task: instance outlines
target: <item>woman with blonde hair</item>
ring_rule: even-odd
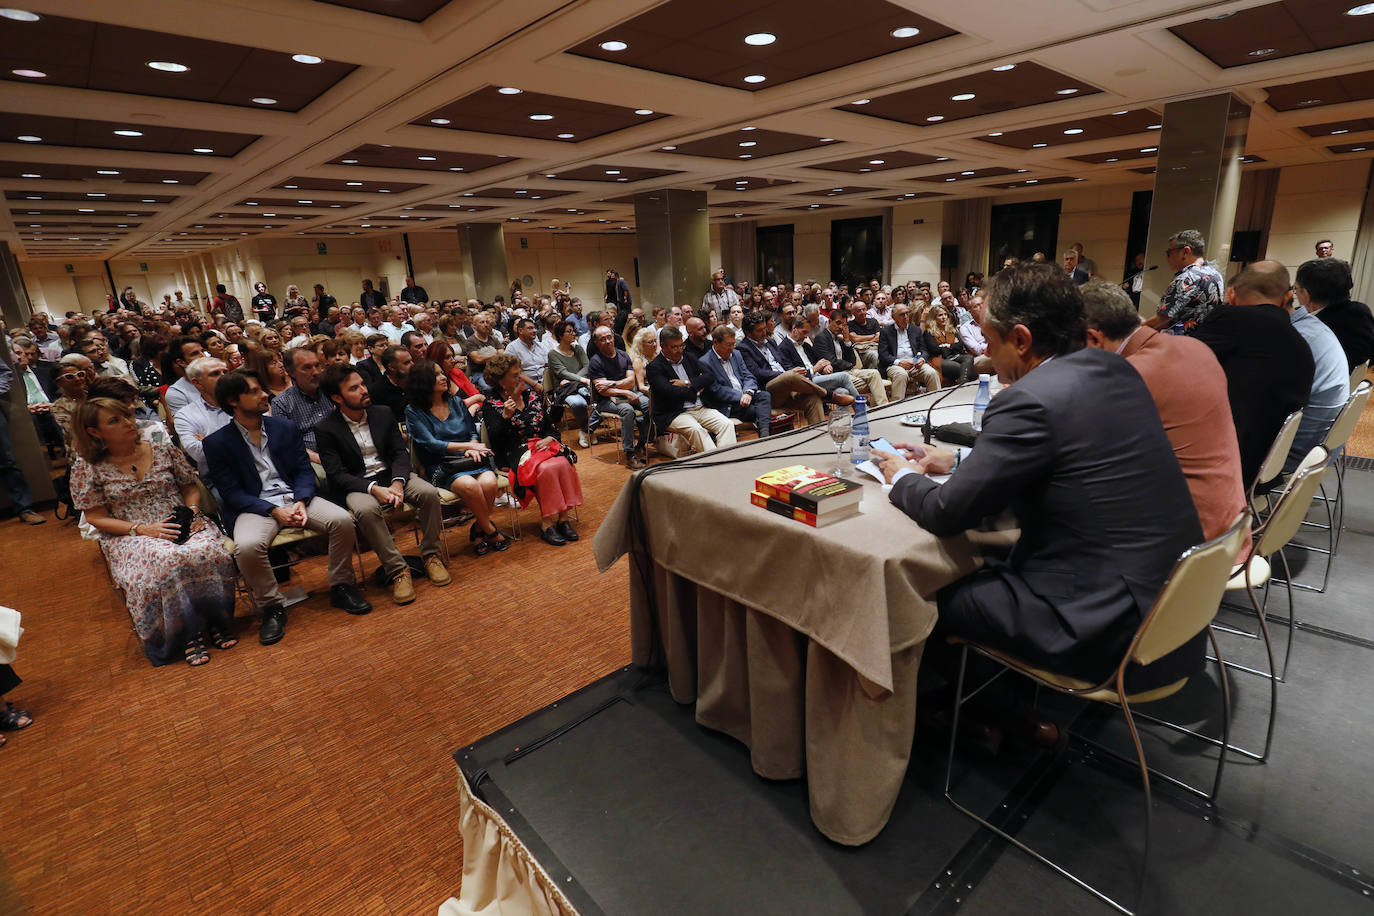
[[[297,285],[292,284],[288,286],[286,295],[283,305],[282,317],[288,319],[298,314],[308,314],[310,307],[310,301],[302,296]]]
[[[647,395],[650,391],[646,376],[646,367],[658,355],[659,349],[658,332],[652,327],[647,327],[638,331],[627,347],[626,353],[630,356],[635,376],[636,388]]]
[[[623,340],[627,354],[643,325],[638,319],[631,316],[626,321],[622,335]],[[590,339],[587,348],[591,348]]]
[[[96,531],[114,583],[125,593],[128,609],[148,659],[156,666],[181,658],[194,668],[209,661],[206,638],[223,651],[233,647],[234,565],[218,529],[199,513],[201,493],[194,470],[182,451],[168,442],[150,443],[142,439],[131,407],[113,398],[96,397],[84,401],[74,416],[73,432],[79,459],[72,465],[70,480],[72,501]]]
[[[944,385],[957,384],[971,377],[974,359],[960,337],[956,323],[944,306],[935,303],[925,310],[922,317],[921,326],[927,337],[937,345],[938,353],[932,351],[931,356],[939,355],[941,359],[941,373]]]

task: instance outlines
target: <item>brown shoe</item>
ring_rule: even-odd
[[[845,406],[852,405],[855,400],[853,396],[845,392],[836,391],[832,393],[830,398],[831,402],[839,406]]]
[[[392,583],[392,591],[393,599],[396,604],[406,604],[415,600],[416,594],[409,569],[398,574]]]
[[[625,452],[625,462],[627,467],[632,470],[643,469],[646,465],[646,459],[642,457],[638,451]]]
[[[430,555],[424,558],[424,564],[427,577],[432,584],[442,587],[451,583],[452,579],[439,556],[435,555]]]
[[[19,518],[26,524],[35,526],[43,524],[47,521],[42,515],[31,509],[26,509],[20,512]]]

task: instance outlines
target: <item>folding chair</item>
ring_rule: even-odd
[[[1130,664],[1148,665],[1175,650],[1205,630],[1219,658],[1215,636],[1209,628],[1252,518],[1248,509],[1243,511],[1222,535],[1184,551],[1110,677],[1097,684],[1029,664],[1000,651],[959,639],[950,640],[962,646],[945,780],[945,798],[959,811],[1121,912],[1132,913],[1125,906],[955,800],[950,789],[959,725],[969,650],[1002,665],[1003,669],[968,695],[968,700],[1008,670],[1023,674],[1039,686],[1084,699],[1120,706],[1133,742],[1144,788],[1145,816],[1144,846],[1135,903],[1138,907],[1148,872],[1152,818],[1151,773],[1214,803],[1219,791],[1226,755],[1220,752],[1211,791],[1204,791],[1148,767],[1130,704],[1156,701],[1175,694],[1186,685],[1188,677],[1164,686],[1131,695],[1125,691],[1126,670]],[[1225,665],[1218,665],[1222,691],[1222,743],[1229,742],[1230,697]]]

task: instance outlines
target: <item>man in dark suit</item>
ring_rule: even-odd
[[[769,327],[771,316],[764,311],[750,311],[743,319],[744,340],[737,342],[737,348],[754,380],[771,394],[773,408],[798,410],[808,425],[824,422],[826,414],[823,400],[828,393],[798,371],[788,370],[783,364],[781,353],[770,338]]]
[[[1374,361],[1374,316],[1367,305],[1350,299],[1353,281],[1349,264],[1340,259],[1328,256],[1309,260],[1300,265],[1295,275],[1295,293],[1300,304],[1334,332],[1345,354],[1350,372],[1361,363]]]
[[[1303,337],[1294,327],[1283,304],[1291,294],[1286,270],[1279,264],[1277,271],[1263,266],[1275,262],[1259,262],[1238,273],[1226,291],[1226,305],[1216,307],[1191,335],[1211,347],[1228,380],[1228,396],[1240,450],[1242,482],[1249,488],[1287,416],[1306,407],[1315,375],[1315,358]]]
[[[793,319],[785,337],[777,345],[784,366],[789,369],[800,368],[805,376],[828,392],[830,400],[839,405],[848,406],[858,399],[859,394],[852,377],[848,372],[836,370],[826,360],[813,358],[813,350],[808,335],[809,325],[804,317],[797,315]]]
[[[660,354],[646,366],[646,377],[650,386],[653,424],[660,436],[672,432],[681,434],[688,438],[693,451],[700,452],[735,444],[736,440],[733,424],[723,414],[705,405],[701,394],[712,384],[712,377],[699,364],[684,355],[684,335],[676,327],[665,327],[660,335],[661,345]]]
[[[51,455],[63,447],[63,433],[52,412],[52,405],[61,395],[56,379],[58,364],[40,359],[40,349],[31,337],[17,337],[13,344],[15,383],[24,387],[29,410],[36,432]]]
[[[318,452],[335,501],[344,504],[368,543],[374,548],[392,585],[394,602],[407,605],[416,598],[408,564],[396,546],[383,510],[398,507],[408,501],[417,512],[422,533],[421,552],[427,577],[435,586],[446,586],[452,581],[439,555],[442,520],[440,495],[434,486],[413,473],[407,445],[393,413],[386,407],[373,404],[364,380],[352,364],[332,364],[321,379],[321,390],[337,407],[314,427]]]
[[[382,352],[381,361],[382,373],[374,375],[370,381],[365,379],[372,401],[377,404],[388,408],[396,418],[404,415],[406,400],[404,392],[405,381],[413,364],[413,357],[409,350],[400,346],[391,346]]]
[[[859,391],[865,394],[870,408],[887,403],[888,399],[883,376],[878,369],[860,367],[858,354],[851,342],[848,322],[839,317],[820,327],[821,316],[814,305],[808,307],[805,317],[809,339],[806,344],[808,356],[815,362],[821,360],[828,362],[834,370],[849,373]]]
[[[1076,284],[1056,267],[1031,264],[1004,270],[992,281],[983,328],[998,375],[1009,385],[988,406],[976,447],[944,485],[936,484],[925,474],[949,472],[953,453],[898,445],[921,457],[917,463],[883,452],[875,453],[893,486],[889,499],[919,524],[937,536],[954,536],[1007,509],[1014,511],[1022,532],[1006,563],[992,563],[939,591],[940,628],[1052,670],[1098,682],[1115,668],[1181,553],[1203,539],[1199,517],[1147,386],[1136,371],[1117,354],[1085,347],[1084,306]],[[1200,668],[1203,642],[1198,638],[1133,676],[1130,684],[1169,683]],[[927,641],[927,650],[942,640],[937,632]]]
[[[258,638],[264,646],[278,642],[284,634],[286,612],[268,556],[269,545],[283,527],[300,527],[327,534],[329,545],[329,579],[332,605],[356,615],[372,610],[356,586],[351,560],[356,538],[353,521],[346,511],[316,494],[316,478],[299,431],[290,421],[268,416],[268,395],[254,372],[240,370],[222,375],[216,386],[216,397],[222,409],[234,416],[232,421],[207,437],[202,443],[211,481],[219,498],[222,521],[236,543],[235,558],[253,599],[264,615]]]
[[[941,386],[940,358],[937,350],[932,354],[932,341],[927,340],[926,335],[910,321],[910,306],[901,302],[892,309],[893,322],[879,331],[879,370],[892,384],[891,399],[898,400],[904,398],[913,377],[925,391],[934,391]]]
[[[766,389],[762,389],[747,367],[741,355],[735,352],[736,348],[734,329],[727,325],[717,325],[711,332],[711,346],[698,360],[698,365],[712,377],[711,383],[702,393],[703,402],[728,417],[753,422],[760,438],[767,437],[770,431],[771,409],[771,397]]]
[[[1080,286],[1088,282],[1091,277],[1090,273],[1079,265],[1080,255],[1076,249],[1071,248],[1064,252],[1063,259],[1064,271],[1074,284]]]

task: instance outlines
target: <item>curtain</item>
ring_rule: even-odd
[[[1351,261],[1352,272],[1355,286],[1350,296],[1357,301],[1369,303],[1374,296],[1374,170],[1371,170]]]
[[[956,286],[961,285],[966,273],[973,271],[987,272],[990,245],[991,197],[983,197],[954,201],[946,206],[953,219],[954,236],[959,247],[958,266],[955,273],[948,278]]]

